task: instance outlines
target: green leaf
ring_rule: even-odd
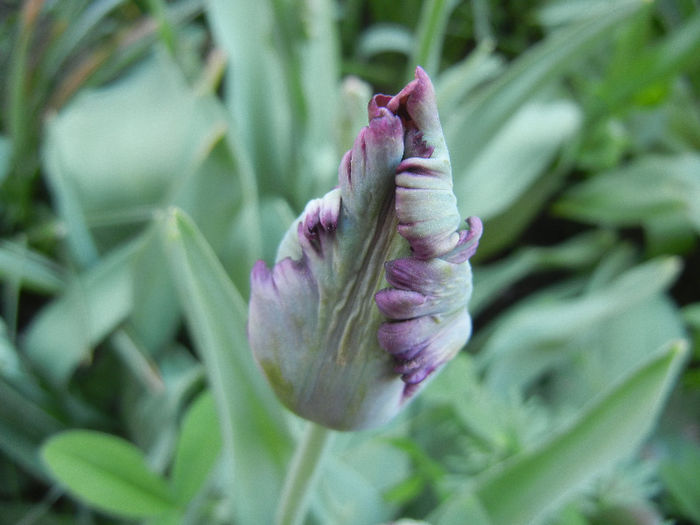
[[[679,452],[675,458],[666,460],[662,463],[660,471],[662,481],[675,504],[684,516],[696,522],[700,522],[700,487],[697,482],[700,471],[700,446],[689,442],[682,442]]]
[[[247,0],[234,3],[222,0],[215,0],[208,3],[207,15],[216,42],[226,53],[229,59],[225,89],[226,103],[237,125],[243,147],[250,158],[262,190],[279,193],[291,187],[290,161],[292,154],[295,102],[290,93],[290,84],[285,76],[285,65],[280,51],[275,45],[275,39],[280,37],[278,27],[287,27],[291,20],[276,21],[273,0]],[[297,11],[292,13],[295,19],[300,15]]]
[[[555,204],[555,211],[564,216],[598,224],[621,226],[637,226],[643,223],[654,221],[656,216],[663,218],[670,213],[682,213],[696,231],[700,231],[700,178],[696,176],[700,171],[700,156],[691,152],[674,156],[649,155],[621,168],[598,175],[572,188]]]
[[[378,23],[371,26],[364,31],[360,36],[357,43],[357,52],[359,56],[366,60],[371,58],[376,55],[389,52],[400,53],[408,56],[414,46],[414,37],[408,29],[401,25],[395,24]]]
[[[580,111],[576,105],[567,101],[555,101],[546,103],[531,103],[521,108],[499,131],[473,161],[467,170],[455,175],[455,192],[462,215],[477,215],[484,221],[503,212],[521,197],[526,190],[538,179],[551,162],[559,148],[576,133],[582,120]]]
[[[153,58],[142,63],[128,74],[105,87],[82,91],[69,106],[48,122],[43,151],[44,167],[58,210],[68,229],[68,240],[74,256],[81,265],[88,266],[97,260],[99,240],[113,241],[115,231],[122,233],[128,225],[142,223],[152,218],[154,210],[169,203],[184,179],[197,167],[226,130],[225,112],[211,97],[201,96],[189,87],[177,65],[163,54],[155,54]]]
[[[197,96],[187,84],[175,63],[158,53],[154,58],[143,63],[130,74],[105,88],[83,91],[71,105],[49,123],[46,146],[50,172],[59,171],[72,187],[86,216],[97,219],[111,212],[161,205],[169,188],[183,173],[197,165],[226,128],[223,114],[204,97]]]
[[[449,119],[450,112],[480,85],[492,79],[502,71],[504,66],[502,58],[493,54],[493,43],[482,43],[464,59],[448,68],[436,78],[435,86],[439,112],[445,119]]]
[[[319,184],[325,191],[331,183],[338,159],[332,129],[339,106],[337,102],[339,61],[334,2],[326,0],[296,4],[274,0],[244,0],[234,3],[216,0],[209,3],[208,13],[214,36],[219,46],[225,50],[230,60],[225,88],[227,104],[237,125],[241,143],[252,164],[262,194],[282,194],[300,210],[312,192],[317,193]]]
[[[453,504],[441,506],[429,516],[429,522],[433,525],[462,525],[466,522],[470,525],[494,525],[486,510],[473,493],[466,492]]]
[[[450,15],[458,3],[457,0],[426,0],[423,5],[416,32],[416,37],[407,74],[407,81],[410,81],[413,77],[415,67],[419,65],[431,76],[436,75],[438,71],[442,48]]]
[[[594,16],[600,16],[601,13],[606,13],[610,7],[610,3],[606,0],[561,0],[547,3],[537,11],[537,16],[541,24],[545,26],[555,27]]]
[[[576,336],[581,334],[614,315],[625,311],[665,289],[674,281],[680,271],[680,262],[677,258],[666,257],[650,261],[627,271],[605,287],[574,299],[558,300],[547,300],[521,305],[515,312],[504,317],[494,335],[486,344],[481,356],[489,364],[486,381],[496,392],[504,392],[524,385],[548,366],[566,357],[561,349]]]
[[[571,270],[585,268],[592,265],[601,258],[603,254],[611,248],[615,239],[610,232],[603,230],[597,230],[573,237],[562,243],[549,247],[533,246],[522,248],[506,259],[481,267],[476,267],[474,274],[474,291],[469,303],[470,312],[474,315],[484,308],[490,301],[497,300],[505,290],[520,280],[535,272],[551,270]]]
[[[181,429],[176,452],[172,476],[172,484],[175,500],[180,504],[184,506],[195,496],[204,483],[221,451],[221,436],[213,397],[207,392],[195,400],[185,416]]]
[[[572,356],[559,363],[551,375],[552,382],[546,387],[553,406],[572,407],[584,406],[592,396],[608,388],[654,352],[667,341],[684,337],[685,331],[677,308],[671,299],[665,294],[655,294],[619,313],[601,321],[580,337],[574,338],[559,351]]]
[[[533,525],[539,523],[598,476],[606,472],[621,460],[629,457],[641,444],[652,428],[687,354],[686,341],[677,341],[664,348],[638,367],[626,378],[580,414],[570,427],[534,449],[518,455],[476,480],[474,487],[468,486],[450,498],[444,505],[445,512],[461,504],[461,500],[473,493],[481,503],[493,525]]]
[[[12,150],[12,146],[8,138],[4,136],[0,135],[0,185],[8,174],[9,173]]]
[[[165,481],[149,469],[140,450],[130,443],[120,438],[98,432],[83,430],[70,430],[57,435],[48,440],[42,448],[42,456],[53,476],[75,496],[100,509],[116,515],[134,518],[153,516],[170,511],[175,507]]]
[[[506,211],[490,219],[487,224],[488,231],[498,232],[498,235],[486,235],[482,238],[474,260],[482,260],[491,256],[501,250],[505,250],[517,243],[519,238],[530,228],[533,220],[540,215],[553,194],[560,190],[564,184],[571,161],[568,151],[564,151],[561,162],[544,171],[535,183],[529,186],[516,202],[512,204]]]
[[[57,420],[26,391],[19,388],[4,378],[0,374],[0,439],[0,451],[39,479],[46,479],[47,475],[38,453],[40,444],[50,435],[63,429],[63,425]]]
[[[233,498],[231,505],[238,521],[242,523],[270,523],[281,485],[285,467],[292,450],[292,442],[286,427],[286,415],[256,366],[247,343],[246,330],[247,306],[223,270],[211,249],[194,225],[181,211],[172,210],[162,222],[161,233],[189,328],[205,366],[209,383],[217,405],[225,449],[233,471],[229,486]]]
[[[533,47],[516,60],[501,77],[479,95],[462,107],[453,108],[444,126],[455,172],[460,173],[467,168],[492,139],[508,119],[528,100],[549,83],[560,78],[593,50],[597,48],[609,33],[636,13],[644,4],[640,1],[621,1],[596,16],[558,31],[539,44]]]
[[[605,82],[596,91],[593,103],[595,115],[603,115],[618,110],[630,101],[640,97],[644,89],[658,91],[658,84],[666,81],[697,63],[697,57],[700,52],[700,12],[694,15],[690,17],[679,27],[675,28],[666,37],[647,49],[641,51],[636,48],[636,55],[626,60],[615,70],[605,78]]]
[[[52,382],[58,384],[65,383],[81,362],[89,358],[94,347],[128,317],[133,304],[132,275],[131,263],[140,243],[129,243],[111,253],[89,270],[78,276],[68,285],[63,294],[53,301],[35,316],[25,334],[23,345],[27,355],[41,372]]]
[[[65,279],[60,270],[53,261],[19,243],[8,241],[0,240],[0,278],[16,282],[21,286],[36,291],[47,293],[55,293],[62,289],[65,284]]]
[[[383,500],[381,492],[364,476],[349,464],[335,457],[328,457],[325,462],[323,468],[312,504],[312,510],[320,523],[331,523],[341,525],[372,524],[381,523],[391,518],[395,511]]]

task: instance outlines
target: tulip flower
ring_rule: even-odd
[[[330,428],[349,431],[383,424],[399,412],[435,372],[456,355],[469,338],[472,324],[466,307],[472,290],[469,257],[474,253],[483,228],[478,218],[469,218],[463,231],[453,192],[449,156],[440,125],[433,87],[427,74],[419,67],[413,80],[395,96],[375,95],[369,104],[369,125],[362,130],[340,163],[338,186],[321,198],[310,202],[282,240],[273,269],[260,260],[252,270],[248,334],[254,356],[281,401],[296,414]]]

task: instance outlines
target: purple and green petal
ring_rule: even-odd
[[[466,307],[471,291],[471,272],[468,259],[474,252],[481,233],[481,221],[470,217],[467,230],[459,231],[461,222],[454,198],[449,158],[439,122],[433,88],[425,72],[418,67],[415,79],[394,97],[376,95],[369,104],[369,125],[363,129],[339,165],[339,186],[320,199],[311,201],[283,239],[273,269],[258,261],[252,272],[249,326],[249,338],[254,355],[281,400],[297,414],[334,429],[354,429],[378,426],[395,415],[431,375],[458,352],[470,336],[471,322]]]

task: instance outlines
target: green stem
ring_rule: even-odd
[[[276,525],[297,525],[301,523],[306,513],[310,495],[322,461],[331,439],[332,431],[313,423],[309,422],[304,436],[298,446],[287,473],[280,501],[277,510]]]

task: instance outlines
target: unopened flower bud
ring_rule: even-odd
[[[450,161],[438,117],[433,87],[426,73],[418,67],[415,79],[395,96],[376,95],[369,104],[369,125],[362,130],[340,164],[338,186],[321,198],[311,201],[280,244],[276,263],[270,271],[262,260],[253,267],[248,332],[254,355],[281,401],[296,414],[331,428],[346,430],[377,426],[389,420],[414,396],[430,375],[455,356],[470,337],[471,323],[467,308],[472,286],[469,258],[474,252],[483,228],[478,218],[467,219],[468,229],[460,231],[460,220],[452,187]]]

